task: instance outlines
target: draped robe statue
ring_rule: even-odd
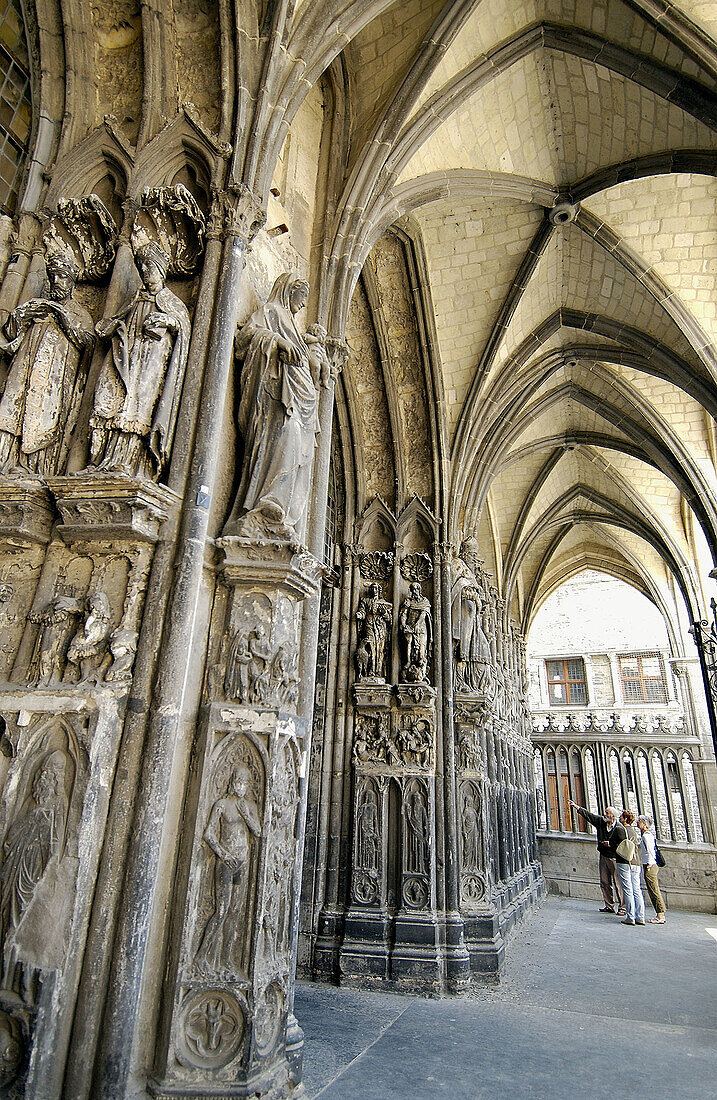
[[[452,635],[454,644],[455,688],[460,691],[491,696],[494,682],[490,644],[481,623],[482,602],[480,585],[466,558],[470,557],[464,546],[452,565],[451,606]]]
[[[315,340],[303,338],[296,325],[295,316],[305,305],[308,295],[308,283],[285,272],[276,279],[267,303],[255,311],[238,333],[235,343],[235,359],[242,364],[239,384],[241,392],[238,421],[244,444],[244,457],[241,483],[225,534],[252,537],[274,537],[291,540],[300,537],[308,502],[318,423],[318,387],[325,378],[321,350]]]
[[[100,372],[94,396],[90,465],[157,481],[168,463],[179,404],[190,338],[190,318],[185,305],[164,285],[171,258],[158,246],[151,242],[135,246],[135,260],[143,285],[115,317],[100,322],[97,327],[98,336],[111,339],[111,345]]]
[[[56,252],[47,255],[46,266],[49,282],[49,298],[31,298],[15,309],[6,321],[5,332],[10,339],[3,350],[12,356],[0,405],[0,473],[21,472],[41,477],[62,473],[69,448],[71,434],[76,421],[85,381],[89,350],[94,340],[93,323],[89,313],[74,300],[73,292],[80,269],[69,256]]]

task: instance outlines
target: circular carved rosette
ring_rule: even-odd
[[[244,1032],[244,1014],[237,1000],[227,991],[213,990],[195,990],[187,996],[182,1007],[178,1056],[184,1064],[202,1068],[217,1069],[227,1065],[236,1055],[240,1047]]]
[[[402,891],[403,901],[408,908],[415,909],[423,909],[428,905],[429,899],[429,888],[428,883],[425,878],[416,875],[407,877],[404,881]]]
[[[479,874],[467,874],[462,877],[461,891],[463,900],[466,906],[475,906],[482,902],[486,893],[486,885],[483,876]]]
[[[378,896],[378,884],[375,878],[367,872],[359,870],[354,872],[353,885],[353,894],[354,898],[359,904],[368,905],[376,903]]]
[[[254,1023],[254,1036],[256,1048],[259,1054],[264,1056],[272,1052],[278,1044],[283,1026],[284,996],[280,986],[271,983],[266,989],[256,1005]]]

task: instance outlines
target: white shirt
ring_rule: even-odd
[[[655,838],[651,831],[645,831],[641,837],[641,857],[643,866],[649,866],[656,865],[655,844]]]

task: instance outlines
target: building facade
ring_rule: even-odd
[[[650,0],[414,0],[105,0],[4,0],[0,5],[0,307],[2,368],[0,404],[0,1017],[3,1087],[12,1098],[300,1096],[302,1029],[293,1012],[294,973],[365,987],[451,995],[498,973],[510,931],[542,898],[525,637],[538,609],[559,582],[596,563],[669,610],[672,655],[687,659],[688,624],[706,619],[717,552],[714,241],[717,93],[716,27],[686,3],[657,10]],[[710,763],[705,662],[698,736]],[[570,692],[572,653],[562,667],[550,681]]]

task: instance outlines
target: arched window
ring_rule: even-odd
[[[20,0],[0,0],[0,74],[2,81],[0,92],[0,212],[11,217],[15,213],[29,143],[31,126],[31,93],[28,48]]]
[[[594,754],[590,748],[586,748],[584,756],[584,772],[587,800],[585,804],[593,813],[598,813],[599,809],[597,793],[597,785]]]
[[[685,793],[687,808],[692,824],[693,840],[698,843],[704,843],[704,833],[702,827],[701,816],[691,755],[685,750],[681,757],[682,771],[684,779]]]

